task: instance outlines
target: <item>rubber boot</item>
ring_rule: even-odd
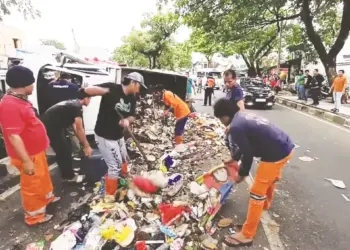
[[[105,189],[106,195],[115,195],[116,192],[118,187],[118,178],[111,178],[107,176],[105,178]]]
[[[183,144],[183,136],[175,136],[175,144],[178,145]]]
[[[121,177],[126,178],[124,177],[128,177],[129,173],[128,172],[128,162],[126,162],[122,164],[121,174],[120,172]]]

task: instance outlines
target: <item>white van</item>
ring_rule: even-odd
[[[207,81],[207,77],[210,76],[214,77],[215,81],[215,89],[222,89],[224,88],[224,84],[221,72],[217,70],[214,68],[204,68],[197,71],[197,84],[202,84],[203,87],[205,85]]]

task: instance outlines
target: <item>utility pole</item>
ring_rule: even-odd
[[[75,52],[78,53],[79,53],[79,49],[80,51],[79,46],[78,44],[75,36],[75,35],[73,27],[72,29],[72,33],[75,44]]]

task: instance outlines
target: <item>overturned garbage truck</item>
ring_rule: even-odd
[[[39,116],[47,110],[46,104],[48,96],[46,94],[47,87],[50,82],[59,77],[61,73],[67,73],[71,75],[74,83],[81,87],[85,87],[106,82],[113,82],[116,84],[120,84],[123,78],[130,72],[139,72],[144,76],[145,82],[149,89],[148,91],[152,91],[152,86],[161,86],[173,92],[181,98],[184,99],[186,95],[186,87],[187,81],[186,77],[175,72],[156,70],[150,70],[141,68],[123,67],[117,65],[105,64],[107,65],[99,64],[97,65],[87,61],[79,56],[63,52],[61,52],[51,59],[47,57],[43,57],[38,59],[38,55],[28,56],[23,60],[22,65],[31,69],[34,73],[36,81],[33,94],[29,97],[34,106],[38,110]],[[84,107],[83,117],[85,130],[88,135],[93,134],[99,108],[101,97],[94,97],[88,107]],[[141,95],[148,93],[142,92]]]

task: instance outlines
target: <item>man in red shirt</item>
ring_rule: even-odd
[[[0,123],[7,152],[12,164],[18,168],[20,172],[20,181],[22,201],[25,214],[25,223],[31,226],[49,221],[53,216],[46,213],[46,206],[50,203],[58,201],[60,199],[54,196],[53,192],[53,188],[46,158],[45,151],[48,148],[49,142],[44,126],[38,118],[32,105],[28,100],[28,95],[31,95],[33,91],[33,84],[35,81],[32,71],[27,68],[20,66],[14,66],[6,73],[6,81],[10,88],[9,92],[3,97],[0,103]]]

